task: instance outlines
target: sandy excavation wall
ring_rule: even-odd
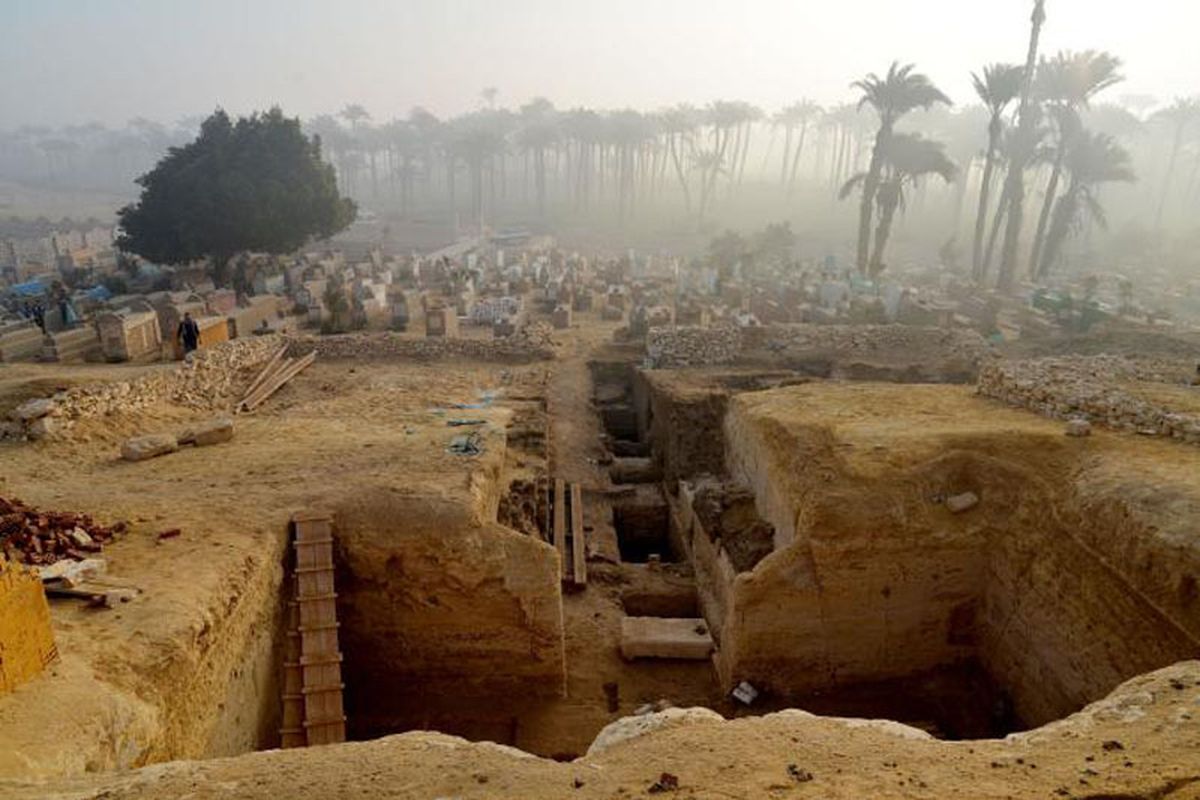
[[[565,675],[561,595],[556,551],[542,541],[489,522],[495,513],[471,513],[463,505],[438,496],[386,492],[353,499],[337,509],[338,608],[350,736],[394,731],[395,720],[410,718],[415,700],[461,696],[502,698],[559,696],[564,690]]]
[[[726,424],[730,473],[756,490],[759,513],[781,532],[775,553],[735,579],[718,604],[704,603],[720,636],[719,670],[727,686],[744,679],[784,695],[892,677],[975,658],[1005,693],[1020,721],[1037,725],[1076,710],[1131,676],[1194,656],[1200,643],[1200,611],[1194,578],[1200,571],[1200,550],[1184,531],[1166,523],[1179,511],[1195,511],[1200,487],[1180,489],[1166,518],[1148,501],[1156,482],[1118,488],[1090,472],[1080,477],[1081,442],[1063,437],[1055,425],[1008,412],[999,428],[972,424],[960,389],[943,416],[899,425],[899,429],[843,433],[794,410],[808,399],[801,388],[735,397]],[[978,495],[978,507],[954,514],[942,500],[966,492]],[[911,402],[934,409],[939,403],[939,387],[920,387]],[[850,389],[842,402],[851,407],[857,402]],[[718,578],[722,568],[698,568]],[[892,387],[860,390],[886,394]]]

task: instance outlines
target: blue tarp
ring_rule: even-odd
[[[46,289],[45,284],[35,281],[29,281],[24,283],[14,285],[9,287],[9,291],[16,295],[27,297],[37,296],[43,294]]]
[[[99,285],[85,291],[85,295],[90,299],[100,302],[106,301],[112,297],[112,293],[104,285]]]

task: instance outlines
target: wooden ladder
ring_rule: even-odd
[[[345,742],[345,718],[343,704],[341,674],[341,656],[338,647],[332,542],[332,518],[328,514],[300,512],[292,516],[294,567],[292,583],[292,599],[288,605],[288,632],[284,662],[283,719],[281,730],[281,746],[286,748]]]
[[[587,585],[586,534],[584,528],[582,490],[578,484],[566,482],[562,479],[554,479],[549,491],[548,505],[552,522],[551,527],[552,542],[559,555],[561,580],[564,584],[581,588]]]

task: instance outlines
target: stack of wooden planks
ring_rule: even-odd
[[[332,546],[332,519],[328,514],[300,512],[292,518],[294,558],[293,599],[288,608],[288,637],[285,654],[283,692],[283,720],[281,728],[281,746],[286,748],[345,742],[345,718],[342,699],[341,664],[342,658],[338,646]]]
[[[555,479],[550,488],[548,506],[550,510],[552,542],[559,554],[562,580],[565,584],[579,588],[585,587],[587,583],[586,542],[586,533],[584,528],[582,490],[578,484],[566,482],[562,479]]]
[[[315,351],[299,358],[286,357],[287,345],[282,345],[250,385],[245,394],[236,407],[237,412],[254,410],[294,377],[314,362],[316,357]]]

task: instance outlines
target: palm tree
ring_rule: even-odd
[[[942,143],[924,138],[917,134],[898,133],[891,136],[884,152],[876,199],[879,212],[879,220],[875,233],[874,249],[869,262],[869,276],[875,280],[885,269],[884,255],[891,232],[896,212],[905,206],[905,191],[908,186],[918,186],[922,179],[931,175],[939,176],[947,183],[953,181],[957,173],[957,166],[947,157]],[[869,173],[859,172],[842,187],[841,197],[845,198],[867,179]]]
[[[1168,160],[1168,167],[1164,179],[1156,216],[1156,229],[1161,230],[1165,208],[1171,184],[1171,179],[1174,173],[1186,129],[1192,124],[1200,120],[1200,99],[1195,98],[1177,99],[1173,105],[1156,113],[1154,119],[1170,126],[1172,133],[1172,143]]]
[[[684,165],[685,160],[691,167],[695,146],[694,138],[700,124],[699,114],[695,108],[686,104],[679,104],[661,113],[661,130],[667,139],[668,153],[684,197],[686,214],[690,218],[692,211],[692,203],[689,182]]]
[[[560,130],[555,110],[552,104],[540,98],[532,101],[521,108],[521,126],[516,135],[517,144],[526,155],[527,160],[531,154],[533,158],[535,188],[538,213],[540,218],[545,218],[547,189],[546,180],[546,152],[560,142]]]
[[[775,123],[785,128],[785,138],[781,174],[781,185],[786,186],[790,195],[796,181],[800,160],[804,150],[805,142],[811,122],[821,113],[820,107],[807,98],[786,107],[776,114],[774,118]],[[799,134],[794,152],[791,147],[794,129],[799,128]]]
[[[1019,95],[1023,73],[1019,66],[999,63],[985,66],[981,75],[972,73],[972,79],[976,93],[990,114],[988,129],[988,143],[982,180],[973,243],[972,273],[975,281],[984,279],[982,268],[983,242],[990,201],[990,190],[1004,127],[1003,116],[1006,109]]]
[[[873,73],[851,85],[863,93],[857,108],[870,105],[879,116],[880,125],[876,135],[870,165],[862,180],[857,251],[857,264],[859,271],[865,273],[868,265],[873,205],[878,191],[888,145],[898,120],[916,108],[929,108],[938,103],[952,105],[951,101],[925,75],[914,72],[915,65],[900,66],[898,62],[893,62],[885,76],[881,78]]]
[[[1070,176],[1067,188],[1056,203],[1037,275],[1044,278],[1060,256],[1066,240],[1089,217],[1103,228],[1107,225],[1104,212],[1098,201],[1098,186],[1108,182],[1129,182],[1135,179],[1128,152],[1108,135],[1081,130],[1073,137],[1067,152],[1065,167]]]
[[[1032,95],[1033,81],[1037,59],[1041,31],[1045,21],[1045,0],[1034,0],[1028,49],[1023,76],[1017,127],[1009,152],[1009,166],[1000,208],[996,215],[1007,212],[1007,223],[998,284],[1002,290],[1010,289],[1015,272],[1018,245],[1023,219],[1024,187],[1024,171],[1031,158],[1036,145],[1037,114]]]
[[[1030,255],[1030,274],[1036,274],[1052,207],[1055,200],[1066,154],[1067,141],[1074,141],[1073,133],[1080,127],[1079,112],[1089,107],[1090,100],[1097,94],[1124,79],[1118,72],[1121,63],[1119,59],[1107,53],[1088,50],[1080,53],[1061,52],[1052,59],[1043,61],[1038,72],[1036,90],[1039,98],[1046,103],[1056,136],[1052,143],[1053,165]]]

